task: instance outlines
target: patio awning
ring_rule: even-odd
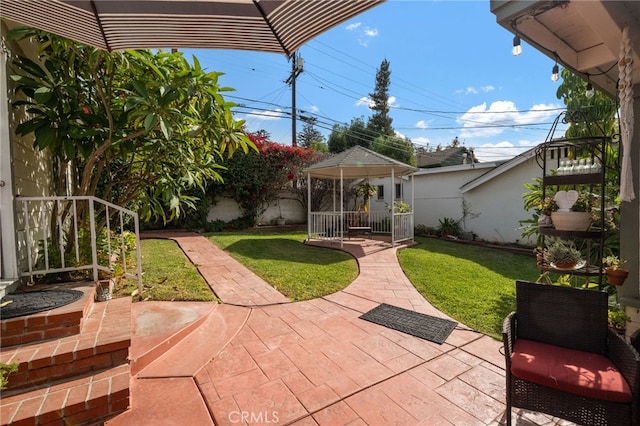
[[[346,179],[359,178],[372,178],[387,177],[392,175],[399,176],[410,175],[419,169],[357,145],[353,147],[321,162],[314,164],[303,171],[315,178],[340,178],[342,173],[342,177]]]
[[[28,26],[39,28],[83,43],[110,51],[149,48],[205,48],[262,51],[290,55],[310,39],[354,16],[385,1],[379,0],[168,0],[2,0],[0,16]]]

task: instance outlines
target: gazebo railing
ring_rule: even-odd
[[[360,211],[344,211],[344,222],[341,223],[340,216],[340,212],[311,212],[309,219],[310,238],[324,240],[332,240],[347,236],[349,227],[368,227],[375,234],[391,234],[391,214],[387,211],[372,211],[367,213]],[[413,212],[397,214],[396,212],[394,219],[394,225],[393,234],[395,242],[412,239],[414,235],[413,230]]]
[[[340,214],[333,212],[317,212],[315,213],[311,213],[309,220],[309,232],[310,238],[315,239],[327,240],[340,239],[340,236],[343,229],[340,224]]]
[[[398,242],[408,240],[412,240],[414,237],[414,233],[413,212],[409,212],[407,213],[396,213],[394,217],[394,230],[393,241]]]

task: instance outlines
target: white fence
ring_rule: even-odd
[[[19,245],[26,254],[26,270],[20,273],[22,277],[29,277],[32,281],[34,276],[65,272],[91,270],[94,282],[99,280],[99,270],[108,274],[117,269],[123,278],[136,279],[140,293],[142,289],[142,273],[138,215],[134,212],[92,196],[56,196],[52,197],[18,197],[18,237]],[[135,238],[135,259],[127,259],[127,249],[131,238]],[[78,213],[81,209],[88,212],[86,223],[80,223]]]

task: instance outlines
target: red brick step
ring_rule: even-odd
[[[38,314],[2,321],[2,332],[13,333],[14,339],[22,339],[20,344],[0,347],[0,363],[19,363],[18,372],[10,375],[7,389],[3,390],[0,402],[0,425],[82,425],[95,424],[126,410],[130,403],[130,381],[129,350],[131,343],[131,298],[119,298],[104,302],[94,303],[94,287],[92,282],[65,286],[83,291],[84,295],[80,300],[66,306]],[[44,338],[25,342],[38,333]]]
[[[79,300],[64,306],[51,310],[30,315],[2,320],[0,340],[0,346],[4,348],[10,346],[32,343],[78,334],[82,326],[82,322],[92,305],[94,290],[92,283],[84,283],[73,286],[73,289],[81,291],[85,294]],[[37,286],[30,289],[34,290],[50,289],[55,286]],[[54,288],[72,288],[67,285],[61,285]]]
[[[125,411],[129,405],[129,388],[130,374],[128,365],[121,366],[89,376],[57,384],[48,388],[43,388],[7,397],[3,396],[0,406],[0,417],[3,425],[64,425],[71,424],[75,425],[92,423]]]

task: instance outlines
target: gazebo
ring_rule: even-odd
[[[349,237],[356,232],[366,232],[370,234],[390,233],[392,246],[401,241],[413,240],[414,232],[413,214],[414,196],[413,173],[419,169],[360,146],[355,146],[328,159],[310,166],[303,171],[307,174],[308,190],[308,240],[339,240],[342,248],[345,236]],[[344,180],[382,178],[391,177],[391,201],[389,211],[344,211]],[[333,180],[333,202],[331,211],[311,212],[311,178]],[[409,212],[397,212],[395,201],[395,178],[406,176],[411,177],[411,208]],[[339,178],[339,206],[336,198],[336,182]]]

